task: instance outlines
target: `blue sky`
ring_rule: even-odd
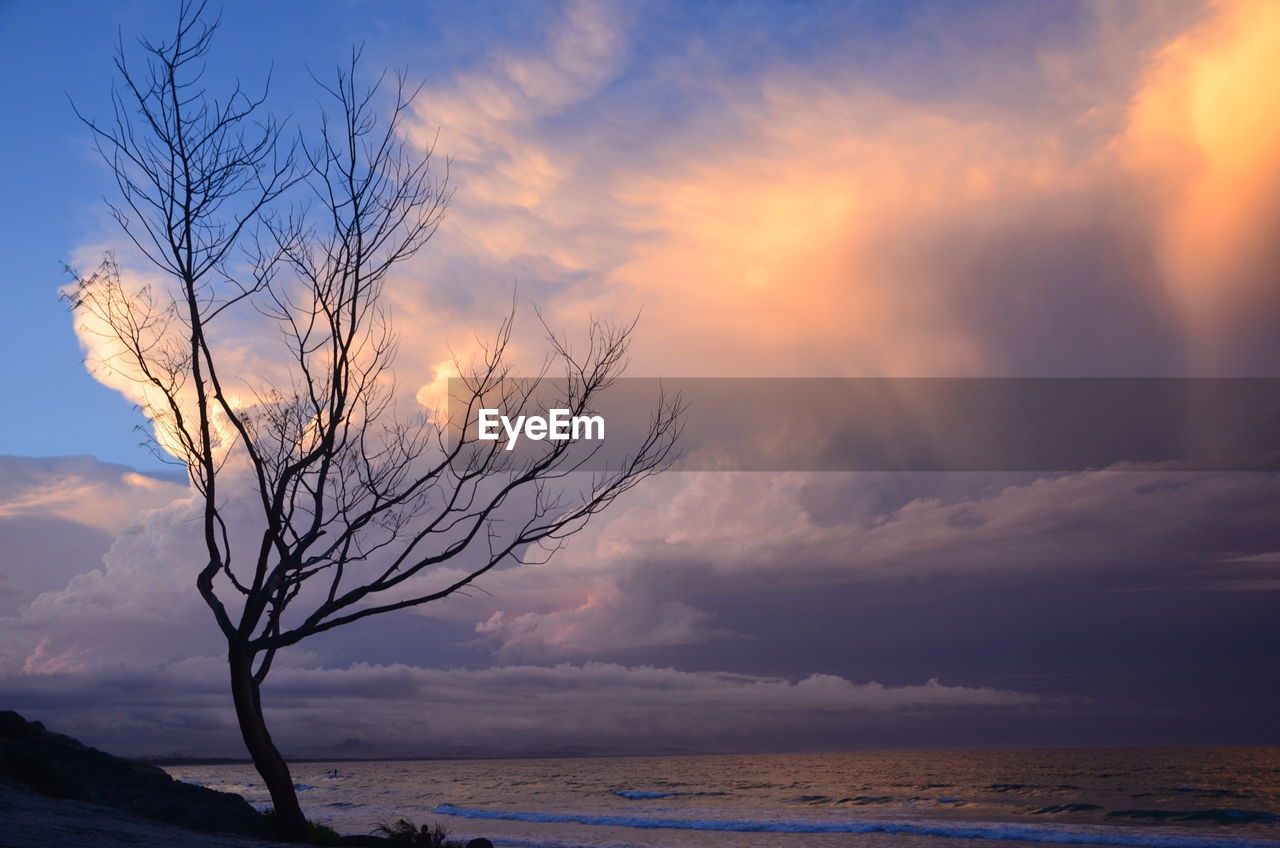
[[[92,454],[106,460],[152,469],[158,464],[133,428],[143,420],[125,399],[87,377],[68,315],[56,293],[69,279],[63,269],[81,245],[101,242],[112,235],[101,199],[113,190],[109,175],[93,150],[89,134],[73,113],[69,97],[88,115],[108,115],[112,60],[121,33],[126,41],[141,33],[164,34],[175,9],[167,2],[78,3],[6,2],[0,5],[0,60],[6,80],[5,107],[10,128],[0,138],[0,154],[9,165],[1,177],[5,199],[0,218],[10,262],[3,276],[7,297],[0,351],[7,366],[0,372],[0,390],[6,398],[30,398],[49,413],[37,420],[18,413],[0,419],[0,452],[30,455]],[[220,65],[243,73],[246,82],[262,80],[275,59],[276,93],[286,105],[308,96],[304,67],[336,63],[353,42],[394,29],[423,27],[422,17],[401,6],[394,23],[376,24],[378,4],[269,4],[261,8],[229,3],[224,10],[225,34],[219,43]]]

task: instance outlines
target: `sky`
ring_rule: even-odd
[[[639,319],[627,374],[648,377],[1280,377],[1277,203],[1280,199],[1280,6],[1269,2],[547,2],[446,4],[324,2],[226,5],[210,62],[211,83],[271,81],[271,107],[305,132],[317,115],[314,83],[363,43],[365,74],[398,67],[423,86],[404,127],[406,143],[448,159],[454,197],[440,232],[393,280],[386,295],[402,340],[394,374],[407,400],[437,400],[453,355],[473,353],[517,300],[516,362],[535,369],[547,349],[533,311],[573,338],[595,317]],[[1144,744],[1276,744],[1280,479],[1244,472],[1142,472],[1120,467],[1087,473],[667,473],[628,493],[546,565],[495,571],[471,595],[367,621],[294,647],[279,659],[263,694],[277,742],[294,753],[358,738],[380,754],[550,751],[775,750]],[[74,113],[106,114],[117,34],[164,36],[176,5],[0,2],[0,48],[9,128],[0,137],[7,306],[0,329],[0,681],[0,704],[119,753],[235,753],[238,745],[217,629],[195,591],[197,502],[181,476],[142,446],[138,388],[82,364],[101,344],[57,299],[68,265],[85,270],[113,250],[132,281],[152,279],[105,211],[114,186]],[[278,373],[280,356],[248,319],[228,326],[225,353],[249,377]]]

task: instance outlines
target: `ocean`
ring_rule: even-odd
[[[303,763],[292,768],[307,817],[346,833],[360,833],[400,818],[445,824],[453,838],[488,837],[498,845],[558,848],[565,846],[608,848],[663,846],[830,848],[834,846],[901,848],[1067,844],[1153,848],[1280,848],[1280,748],[1144,748],[647,757],[627,758],[460,760]],[[251,765],[169,766],[174,778],[239,793],[260,809],[270,802]]]

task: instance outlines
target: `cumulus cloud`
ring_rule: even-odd
[[[500,609],[475,626],[476,632],[494,643],[498,657],[581,656],[615,655],[641,648],[675,646],[731,635],[728,631],[709,625],[710,615],[684,602],[660,596],[653,584],[615,573],[612,579],[599,579],[579,604],[543,612],[529,611],[511,615]],[[517,597],[513,601],[518,607],[525,599]]]
[[[840,580],[926,573],[937,570],[965,572],[1069,567],[1073,563],[1115,562],[1179,551],[1209,552],[1228,535],[1214,530],[1225,519],[1257,527],[1280,493],[1275,475],[1146,473],[1109,470],[1001,483],[997,475],[970,474],[971,492],[921,493],[899,504],[873,500],[889,475],[699,475],[678,491],[659,494],[655,485],[650,502],[637,503],[609,525],[600,547],[623,559],[660,556],[663,549],[706,561],[728,574],[771,570],[788,558],[804,563],[790,577],[799,581],[811,576]],[[918,475],[915,482],[928,486],[930,475]]]
[[[90,666],[80,658],[81,651],[74,647],[55,653],[50,650],[50,640],[46,637],[41,639],[23,664],[22,673],[29,675],[40,675],[83,672]]]
[[[1116,471],[1042,477],[973,474],[671,474],[627,495],[609,516],[574,539],[550,565],[502,570],[487,576],[476,593],[420,608],[417,614],[453,624],[452,639],[462,646],[488,648],[504,661],[627,657],[641,650],[711,642],[739,642],[748,653],[752,634],[727,625],[686,595],[692,586],[744,579],[772,579],[784,572],[789,588],[906,582],[945,575],[986,575],[1016,580],[1025,575],[1070,575],[1089,582],[1120,569],[1137,569],[1127,578],[1152,587],[1194,585],[1203,590],[1237,586],[1256,556],[1275,549],[1269,510],[1280,497],[1275,475]],[[89,563],[64,585],[32,599],[22,614],[25,651],[12,665],[22,666],[40,646],[41,656],[90,656],[100,663],[136,666],[188,657],[216,636],[192,584],[192,563],[201,561],[196,504],[187,497],[146,513],[118,537],[101,563]],[[150,646],[144,634],[150,626],[176,632]],[[453,568],[429,575],[434,586],[461,575]],[[356,636],[356,643],[379,656],[377,641]],[[248,538],[253,526],[247,518],[232,530]],[[109,630],[114,639],[93,638]]]
[[[41,594],[27,607],[26,614],[31,619],[81,621],[107,617],[141,621],[185,621],[201,602],[193,590],[198,564],[207,558],[200,533],[202,509],[194,497],[183,497],[141,515],[118,534],[101,561],[73,578],[57,590]],[[247,534],[250,528],[246,526],[239,529]]]
[[[52,518],[106,533],[115,533],[130,523],[141,510],[167,503],[185,492],[186,487],[175,479],[138,473],[130,468],[101,462],[91,457],[33,458],[0,455],[0,523],[15,524],[32,517]]]
[[[5,557],[0,572],[0,615],[14,613],[41,592],[62,588],[69,579],[96,565],[109,548],[115,535],[146,510],[160,507],[186,494],[186,486],[172,480],[138,473],[129,468],[102,463],[89,457],[35,458],[0,456],[0,549]]]
[[[951,576],[1008,580],[1073,578],[1101,589],[1193,587],[1202,592],[1236,587],[1277,542],[1270,514],[1280,498],[1280,480],[1272,474],[1139,472],[1117,470],[1038,478],[1026,475],[954,474],[672,474],[632,493],[608,520],[586,530],[550,567],[515,569],[491,576],[482,595],[420,613],[461,621],[483,619],[476,628],[502,657],[591,657],[629,649],[743,638],[683,594],[693,586],[721,586],[751,578],[754,591],[767,592],[770,581],[783,579],[791,590],[912,582]]]

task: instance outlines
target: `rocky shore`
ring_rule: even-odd
[[[56,799],[0,784],[0,848],[176,848],[278,848],[280,843],[238,834],[197,831],[174,824],[145,818],[118,808],[68,799]]]
[[[263,845],[270,832],[269,823],[241,797],[175,781],[158,766],[114,757],[64,735],[50,732],[39,722],[28,721],[14,711],[0,712],[0,823],[0,844],[8,846],[65,845],[142,845],[153,844]],[[194,842],[192,831],[210,835],[208,842]],[[175,837],[174,829],[186,829]]]
[[[140,846],[144,848],[278,848],[282,843],[270,840],[270,823],[240,796],[176,781],[156,765],[119,758],[85,745],[68,736],[51,732],[39,722],[28,721],[14,711],[0,711],[0,848],[123,848]],[[337,845],[394,846],[405,841],[357,835],[339,838]],[[493,848],[486,840],[473,840],[474,848]]]

